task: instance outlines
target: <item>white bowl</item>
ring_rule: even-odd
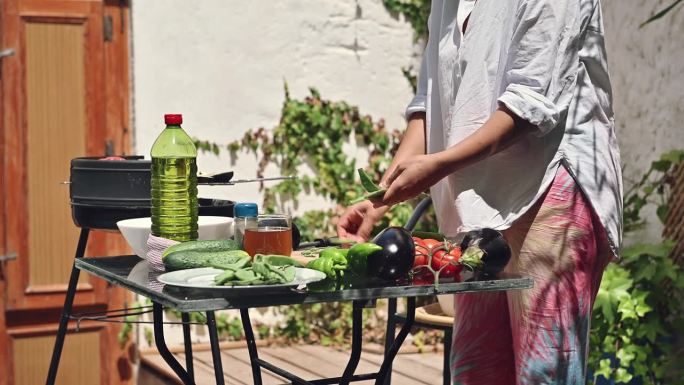
[[[151,218],[148,217],[123,220],[116,223],[121,233],[136,255],[145,258],[147,253],[147,242],[148,238],[151,233]],[[198,216],[198,240],[209,240],[228,239],[233,236],[233,218],[217,216]]]
[[[437,295],[437,298],[440,306],[442,310],[445,315],[453,317],[455,312],[454,311],[454,295],[452,294],[447,294],[445,295]]]

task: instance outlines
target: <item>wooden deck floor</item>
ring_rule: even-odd
[[[308,380],[326,377],[340,376],[348,360],[348,353],[334,348],[311,345],[298,345],[287,347],[259,347],[259,357]],[[442,383],[442,353],[400,353],[394,362],[392,385],[433,385]],[[248,353],[246,347],[222,349],[222,361],[226,384],[252,384],[252,377]],[[181,384],[156,352],[143,352],[143,361],[139,381],[139,385]],[[194,353],[196,384],[215,384],[211,354],[209,350],[199,348]],[[383,357],[379,354],[364,351],[357,369],[357,374],[377,371]],[[262,368],[263,385],[289,384],[282,378]],[[184,354],[178,351],[175,355],[180,362],[184,363]],[[372,381],[363,381],[355,384],[372,384]]]

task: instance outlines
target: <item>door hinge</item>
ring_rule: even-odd
[[[113,39],[113,20],[111,16],[112,15],[105,15],[103,21],[103,33],[104,41],[107,42],[111,42]]]
[[[15,54],[15,50],[11,48],[9,48],[0,51],[0,58],[9,57],[7,56],[12,56]]]
[[[17,259],[17,253],[9,253],[5,255],[0,255],[0,281],[5,281],[6,277],[4,263],[8,261]]]
[[[115,151],[115,145],[113,141],[114,140],[109,139],[105,141],[105,156],[110,157],[108,156],[113,156]]]

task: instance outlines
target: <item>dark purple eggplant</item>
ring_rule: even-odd
[[[501,232],[490,228],[482,228],[484,229],[475,230],[468,232],[463,239],[460,246],[463,253],[460,262],[479,271],[488,276],[495,276],[502,272],[508,263],[511,257],[511,248]],[[481,249],[482,253],[474,252],[468,252],[468,249],[476,251]]]
[[[396,280],[401,278],[405,278],[412,267],[415,253],[415,245],[411,236],[410,232],[400,227],[389,227],[381,232],[374,238],[372,242],[382,247],[382,250],[371,253],[368,257],[367,264],[367,270],[369,275],[387,280]]]

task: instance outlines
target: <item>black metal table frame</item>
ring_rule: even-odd
[[[408,297],[407,302],[407,315],[403,326],[395,338],[393,330],[387,329],[388,339],[392,341],[387,350],[379,371],[375,373],[355,374],[361,356],[363,323],[362,314],[363,308],[375,305],[374,301],[353,301],[352,320],[352,341],[350,358],[341,377],[326,378],[308,381],[273,364],[259,358],[256,343],[247,308],[241,308],[240,313],[251,363],[254,385],[262,385],[261,368],[268,370],[298,385],[348,384],[351,382],[375,379],[377,384],[388,384],[391,365],[412,326],[415,313],[415,297]],[[163,327],[163,306],[153,301],[153,326],[156,347],[164,360],[185,384],[194,384],[193,356],[190,335],[189,313],[181,312],[181,317],[184,339],[186,369],[181,365],[169,350],[165,341]],[[68,286],[51,359],[46,384],[51,385],[55,383],[69,320],[78,319],[72,312],[80,270],[74,261]],[[217,385],[225,384],[224,380],[214,311],[207,311],[206,316],[216,380]],[[90,230],[84,227],[81,231],[74,259],[83,259]],[[388,317],[388,326],[393,317]]]

